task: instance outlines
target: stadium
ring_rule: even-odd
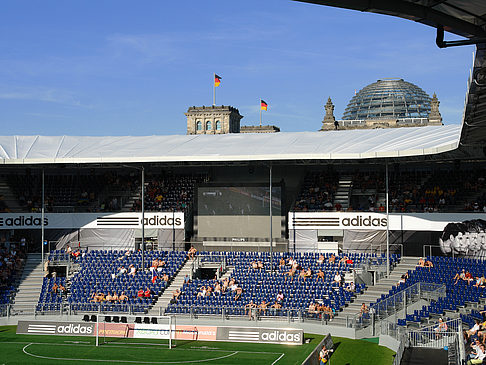
[[[281,132],[275,126],[240,127],[241,116],[235,107],[214,105],[187,109],[187,135],[121,136],[0,136],[0,238],[1,242],[0,347],[5,353],[4,363],[117,363],[322,364],[387,364],[466,363],[468,356],[486,357],[483,345],[486,307],[486,49],[486,5],[449,0],[437,3],[424,1],[375,2],[315,0],[305,2],[396,16],[437,28],[437,46],[444,48],[474,43],[476,49],[467,84],[462,124],[443,126],[437,95],[430,96],[419,86],[400,78],[383,78],[364,87],[352,96],[341,120],[335,119],[331,97],[327,102],[321,128],[315,132]],[[444,29],[464,39],[444,41]]]

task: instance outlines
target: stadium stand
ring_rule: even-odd
[[[207,175],[199,175],[152,176],[147,178],[145,200],[145,209],[148,211],[186,211],[192,202],[194,194],[194,189],[197,184],[208,180]],[[139,200],[133,204],[132,210],[139,212],[141,208]]]
[[[0,249],[0,305],[8,304],[15,293],[16,285],[14,278],[19,275],[24,265],[26,256],[25,251],[25,246],[24,248],[13,245],[7,245],[6,242],[2,242],[2,247]]]
[[[337,189],[339,175],[333,172],[311,172],[307,173],[304,179],[299,196],[295,202],[294,211],[329,211],[335,209],[334,202],[334,196]]]
[[[486,204],[486,196],[485,185],[486,171],[482,169],[463,170],[459,169],[445,169],[431,172],[427,170],[391,171],[389,176],[390,212],[441,212],[482,211]],[[334,196],[338,186],[339,174],[332,172],[307,172],[295,205],[295,211],[335,211],[341,208],[334,203]],[[353,172],[351,187],[349,193],[352,211],[385,211],[385,184],[383,171],[367,171],[361,170]],[[468,175],[468,179],[463,178]]]
[[[155,259],[166,262],[160,271],[154,270],[148,270],[142,271],[142,255],[140,251],[134,252],[124,251],[92,250],[81,255],[73,262],[79,264],[79,271],[68,281],[64,278],[45,278],[37,307],[37,311],[59,311],[64,304],[74,311],[88,312],[92,311],[117,312],[129,312],[144,313],[152,306],[187,259],[187,254],[183,252],[145,251],[145,265],[147,269]],[[60,250],[50,252],[49,260],[64,260],[68,258],[69,253]],[[64,296],[59,290],[53,291],[54,284],[63,284],[67,291]],[[123,300],[108,300],[116,293],[117,297],[123,294],[128,297]],[[168,275],[168,281],[161,280],[164,274]],[[144,295],[139,295],[141,290]]]
[[[298,254],[284,253],[275,255],[273,259],[273,273],[271,269],[269,253],[221,252],[202,252],[203,261],[210,262],[220,262],[226,259],[227,265],[235,267],[230,277],[226,280],[206,280],[196,279],[189,283],[184,284],[179,300],[170,304],[167,309],[167,313],[180,314],[189,314],[192,310],[194,314],[221,314],[224,307],[227,315],[246,315],[245,309],[251,301],[258,306],[265,302],[269,309],[258,311],[260,316],[297,316],[301,311],[307,317],[320,318],[319,311],[315,309],[309,310],[310,306],[317,303],[331,308],[333,313],[337,313],[367,287],[363,284],[356,284],[354,288],[344,284],[345,278],[353,269],[359,267],[365,262],[374,261],[378,263],[383,263],[384,258],[380,256],[356,253],[331,259],[331,255],[325,255],[321,260],[319,254],[310,253]],[[291,270],[293,259],[296,263],[296,271],[292,278],[285,274]],[[342,279],[341,285],[334,281],[336,273],[340,273]],[[253,268],[253,263],[263,263],[263,269]],[[312,274],[305,279],[302,277],[309,268]],[[228,290],[223,290],[218,294],[218,283],[222,288],[228,286]],[[277,301],[282,307],[271,308]],[[396,262],[399,257],[394,255],[392,262]],[[320,269],[323,273],[321,278],[317,274]],[[242,292],[239,296],[237,287],[241,288]],[[233,281],[236,286],[231,289]],[[282,297],[278,301],[279,293]]]

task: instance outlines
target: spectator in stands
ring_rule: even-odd
[[[193,246],[192,245],[188,252],[188,257],[190,260],[194,259],[195,256],[197,252],[197,249]]]
[[[282,306],[279,301],[275,301],[275,302],[271,307],[273,316],[274,315],[279,315],[282,308]]]
[[[168,282],[169,281],[169,277],[165,272],[162,276],[162,280],[165,282]]]
[[[120,296],[119,297],[119,301],[122,303],[128,300],[128,298],[126,294],[124,293],[126,292],[122,292]]]
[[[469,330],[465,331],[465,333],[468,340],[471,336],[472,336],[477,334],[480,328],[480,324],[479,320],[475,320],[475,324]]]
[[[120,300],[119,296],[118,296],[116,291],[115,291],[112,296],[112,301],[115,303],[119,301]]]
[[[184,284],[189,284],[191,280],[189,276],[189,275],[186,274],[184,280]]]
[[[259,267],[258,266],[256,261],[252,261],[250,265],[249,270],[255,270]]]
[[[131,256],[131,252],[128,250],[123,254],[125,255],[123,255],[116,260],[122,260]]]
[[[448,328],[447,324],[445,323],[441,317],[440,317],[438,322],[438,326],[434,328],[434,332],[436,333],[436,338],[437,338],[441,337],[441,333],[446,332],[447,332]]]
[[[347,263],[350,260],[348,256],[344,256],[339,260],[338,265],[338,269],[341,265],[342,263],[345,267]]]
[[[253,301],[254,300],[250,300],[250,302],[245,305],[245,314],[248,314],[250,321],[252,318],[252,313],[257,306]]]
[[[217,281],[214,288],[214,295],[220,295],[222,291],[222,289],[221,284]]]
[[[61,295],[61,296],[65,296],[67,295],[67,291],[65,287],[61,284],[59,286],[59,291]]]
[[[429,268],[429,270],[434,267],[433,263],[429,260],[426,260],[424,266],[425,267]]]
[[[348,292],[354,293],[356,289],[356,287],[354,281],[352,281],[348,283],[344,288],[344,290],[346,290]]]
[[[268,305],[265,300],[262,300],[261,304],[258,307],[259,316],[260,315],[266,315],[267,311]]]
[[[105,301],[112,302],[113,302],[113,298],[110,292],[108,292],[105,299],[107,300]]]
[[[339,287],[340,286],[342,285],[342,277],[340,273],[338,272],[340,271],[336,271],[334,276],[333,283],[337,283]]]
[[[144,296],[144,292],[143,288],[140,288],[137,292],[137,297],[139,298],[143,298]]]
[[[207,291],[205,286],[203,286],[199,289],[201,290],[197,293],[197,298],[202,298],[206,296],[206,293]]]
[[[147,286],[144,292],[144,297],[146,298],[150,298],[152,293],[151,292],[151,291]]]
[[[292,268],[297,265],[296,259],[295,261],[293,258],[294,257],[289,257],[288,261],[288,265]]]
[[[322,279],[323,282],[325,282],[325,274],[320,268],[318,272],[317,273],[316,283],[317,281],[318,283],[319,279]]]
[[[420,267],[424,267],[425,265],[425,261],[423,257],[420,257],[417,265],[415,266]]]
[[[369,313],[369,308],[365,305],[367,304],[363,303],[362,304],[360,308],[360,316],[364,316],[364,315]]]
[[[286,281],[287,277],[288,276],[291,280],[292,282],[293,280],[293,278],[296,272],[296,269],[293,267],[291,267],[288,272],[284,273],[285,279]]]
[[[240,299],[242,294],[243,290],[239,285],[236,290],[236,294],[234,300],[236,301]]]
[[[467,360],[469,361],[467,363],[468,365],[473,364],[483,364],[483,361],[486,357],[486,352],[484,344],[481,343],[479,346],[480,346],[479,350],[478,350],[474,359]]]
[[[328,260],[328,261],[330,264],[334,264],[336,259],[336,256],[333,254],[331,254],[331,255]]]
[[[56,295],[57,295],[58,288],[59,288],[57,283],[53,283],[55,284],[53,285],[51,290],[51,294]]]
[[[475,282],[474,286],[477,287],[485,288],[486,284],[486,279],[483,274],[481,277],[476,277],[476,284]]]
[[[454,277],[453,280],[455,280],[454,285],[456,285],[457,284],[459,280],[466,280],[466,275],[465,268],[464,270],[463,268],[461,273],[457,273]]]
[[[257,263],[257,267],[261,272],[264,268],[264,265],[262,261],[260,259]]]
[[[282,303],[284,299],[284,293],[283,295],[282,291],[279,291],[279,292],[276,297],[276,301]]]
[[[466,271],[465,278],[465,279],[469,285],[471,283],[475,280],[474,279],[472,275],[469,271]]]
[[[326,319],[333,321],[332,320],[334,316],[334,312],[330,306],[323,305],[322,307],[322,311]]]
[[[122,266],[118,268],[118,273],[116,274],[117,278],[118,276],[126,274],[127,270],[124,266]]]
[[[133,276],[134,277],[135,277],[137,270],[133,264],[132,263],[129,267],[130,270],[129,275]]]
[[[324,255],[320,254],[318,259],[317,262],[319,264],[323,264],[325,260],[325,259]]]

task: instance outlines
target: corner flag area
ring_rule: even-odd
[[[301,364],[322,340],[323,335],[305,334],[305,344],[301,346],[243,343],[191,341],[178,341],[173,349],[168,349],[165,343],[158,340],[118,338],[99,347],[95,346],[94,338],[80,337],[64,337],[36,335],[16,335],[16,326],[0,326],[0,351],[2,364],[117,364],[265,364]],[[388,365],[392,363],[394,353],[390,350],[368,341],[347,339],[334,337],[336,351],[331,358],[331,364]]]

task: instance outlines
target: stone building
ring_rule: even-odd
[[[238,133],[240,132],[240,120],[244,117],[240,114],[238,109],[231,106],[220,106],[215,106],[189,107],[187,112],[185,114],[187,118],[187,135],[202,134],[215,134]]]

